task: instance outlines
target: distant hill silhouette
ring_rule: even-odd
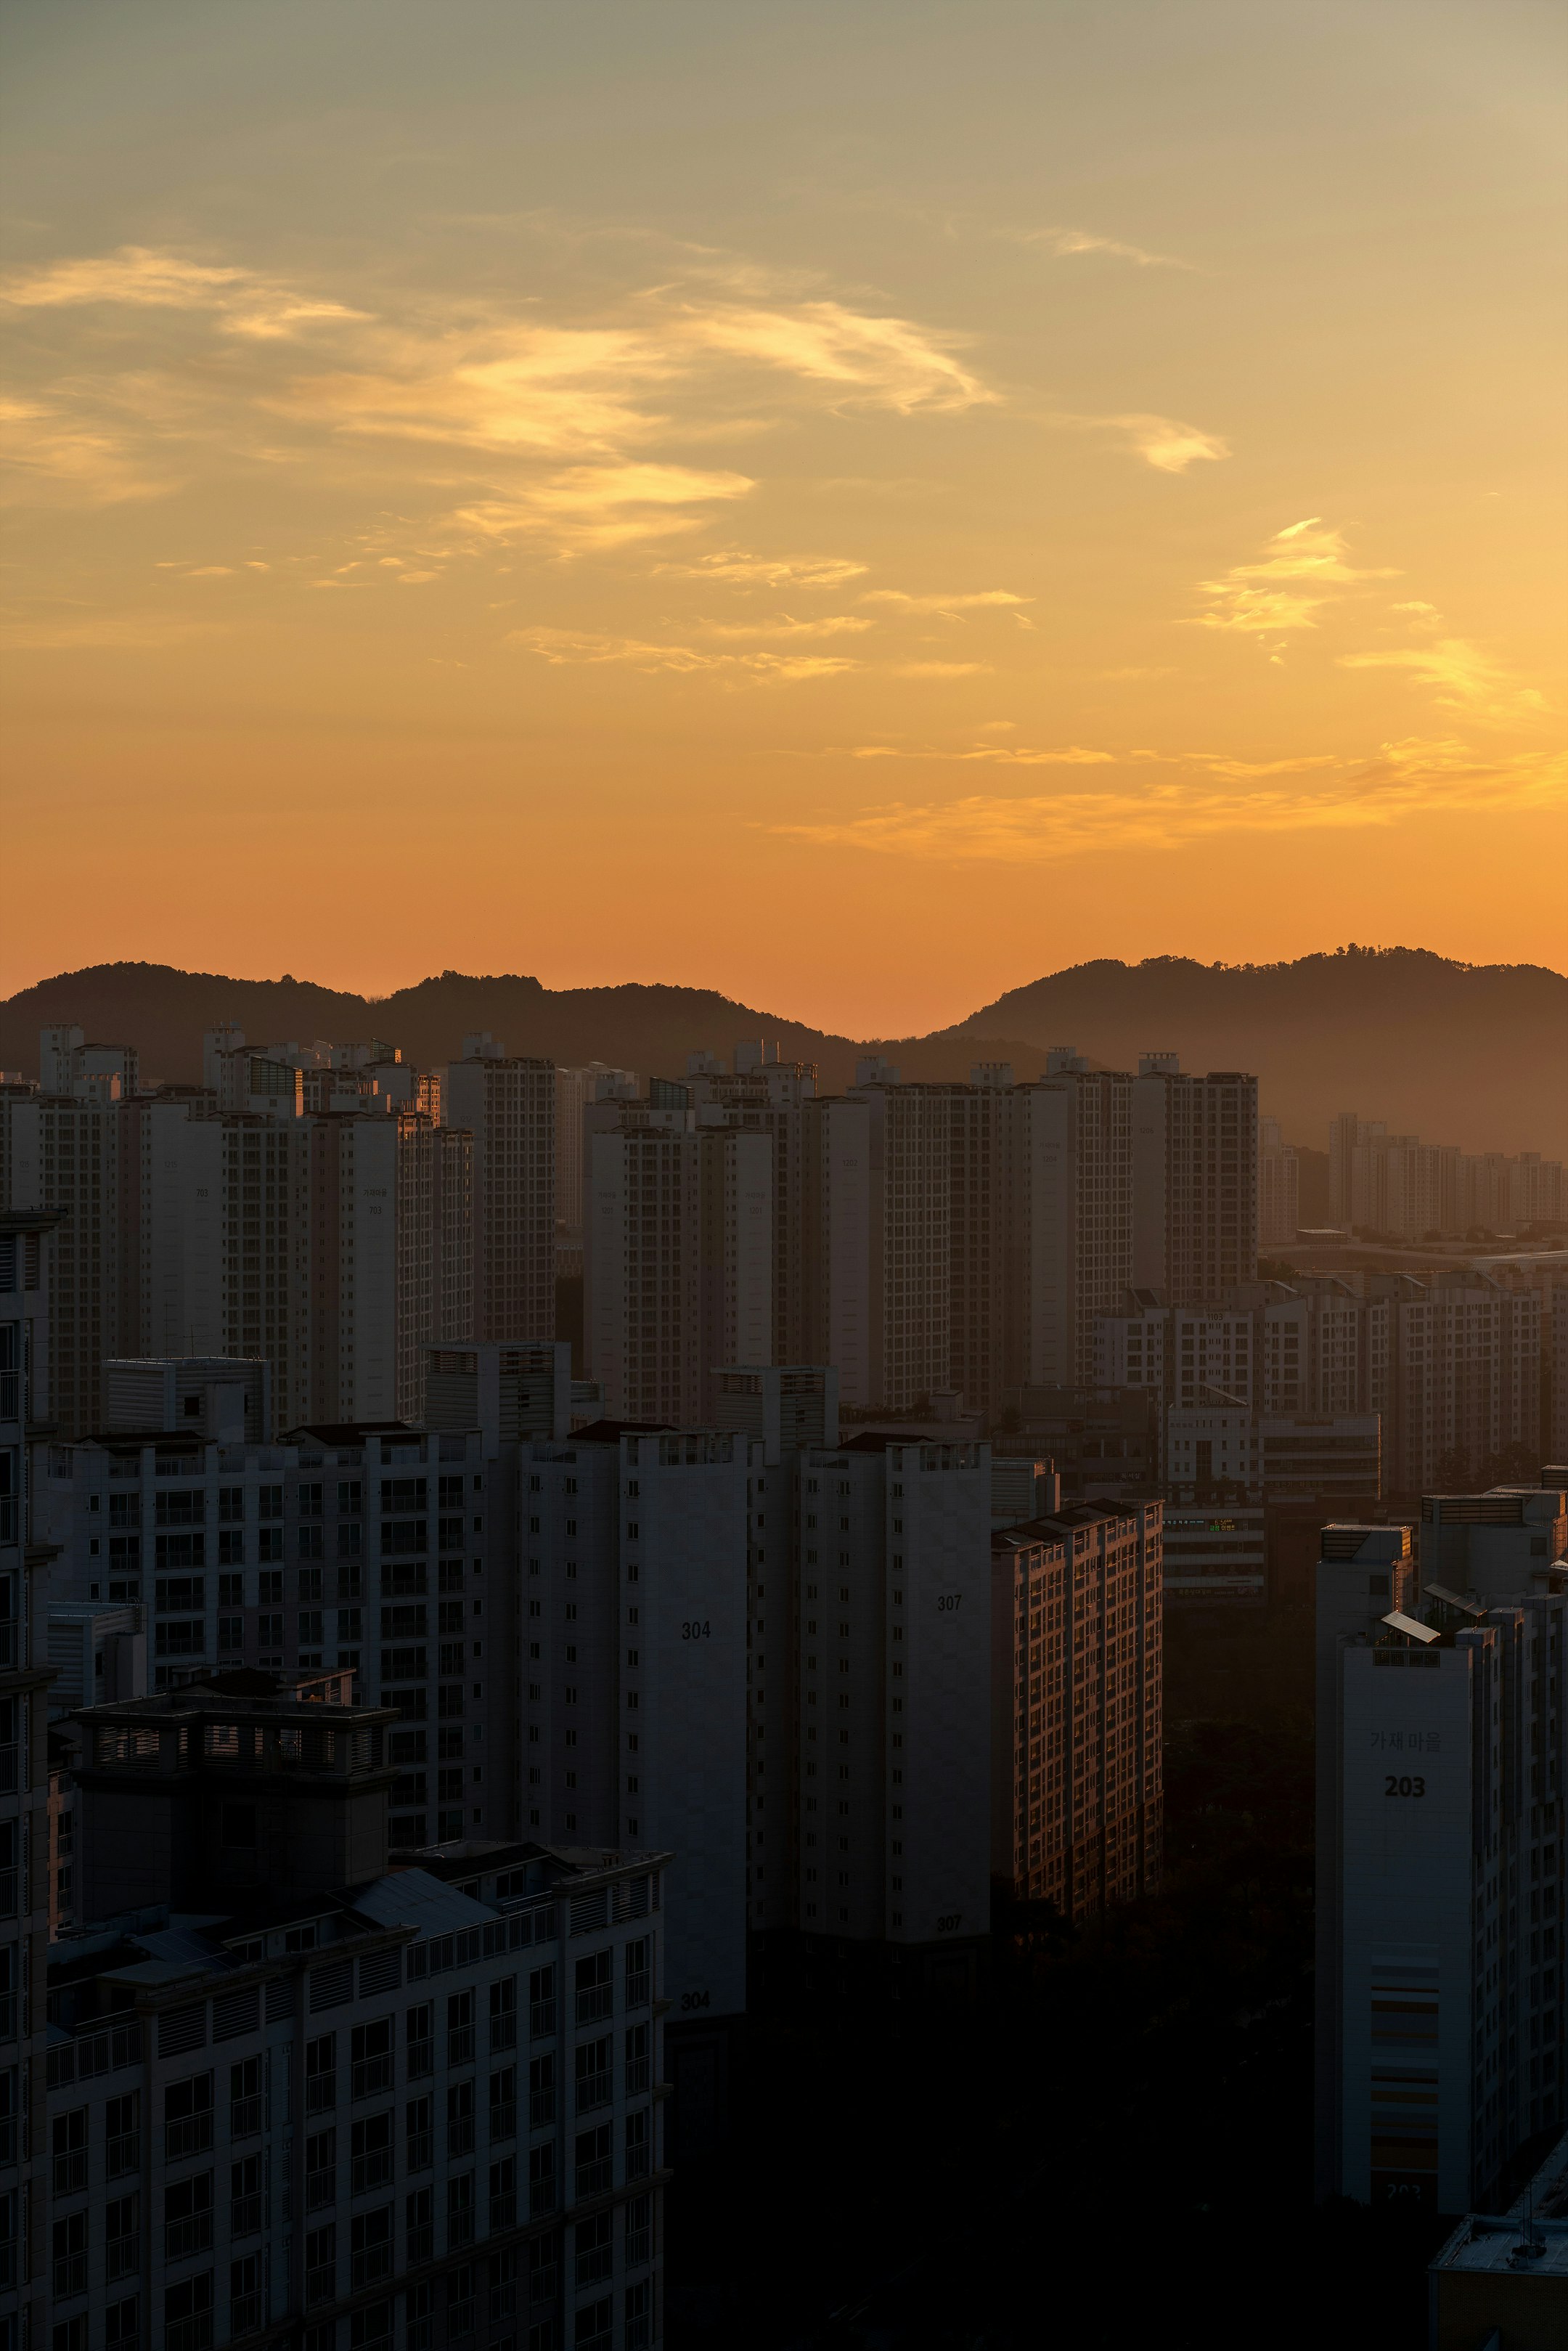
[[[1248,1069],[1260,1074],[1263,1106],[1281,1116],[1290,1138],[1322,1149],[1330,1116],[1346,1107],[1434,1142],[1568,1155],[1568,977],[1532,965],[1468,967],[1421,949],[1346,949],[1269,966],[1207,966],[1178,957],[1081,964],[1011,991],[953,1027],[921,1038],[862,1040],[825,1033],[705,989],[639,984],[550,991],[532,977],[443,974],[377,1000],[295,979],[246,980],[138,962],[101,966],[49,978],[0,1004],[0,1065],[37,1075],[37,1029],[48,1020],[76,1019],[92,1038],[136,1043],[149,1080],[198,1081],[203,1029],[235,1019],[252,1041],[381,1037],[426,1065],[453,1058],[467,1031],[489,1028],[511,1050],[574,1063],[596,1058],[648,1071],[682,1074],[687,1051],[705,1047],[725,1054],[747,1036],[776,1040],[785,1057],[814,1060],[829,1090],[848,1082],[859,1053],[881,1050],[912,1080],[966,1077],[974,1060],[1011,1060],[1019,1077],[1037,1075],[1047,1046],[1071,1042],[1100,1066],[1132,1067],[1140,1050],[1176,1049],[1186,1069]]]

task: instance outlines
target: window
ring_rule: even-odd
[[[110,2202],[105,2208],[106,2277],[110,2284],[140,2274],[141,2261],[140,2197],[134,2193]]]
[[[532,1971],[529,1979],[530,2037],[537,2039],[552,2035],[556,2030],[556,1970],[553,1964]]]
[[[605,2280],[611,2275],[612,2262],[612,2214],[602,2212],[587,2220],[579,2221],[575,2231],[576,2283],[579,2289]],[[585,2142],[579,2140],[580,2149]]]
[[[650,1941],[648,1938],[640,1938],[625,1945],[625,2003],[629,2009],[647,2003],[651,1997]]]
[[[627,2115],[625,2125],[625,2175],[628,2181],[647,2177],[650,2167],[651,2157],[650,2137],[650,2113],[646,2107]]]
[[[305,2143],[306,2210],[311,2212],[330,2209],[336,2202],[337,2136],[335,2127],[330,2127],[307,2137]],[[236,2176],[241,2167],[235,2166]]]
[[[264,2106],[261,2057],[256,2056],[230,2066],[230,2137],[237,2139],[259,2134],[263,2126]]]
[[[112,2179],[141,2171],[139,2116],[140,2093],[132,2092],[107,2102],[104,2117],[107,2179]]]
[[[517,2217],[517,2167],[516,2158],[507,2157],[491,2164],[489,2169],[489,2228],[491,2235],[497,2235],[516,2225]]]
[[[576,2198],[580,2201],[607,2191],[612,2184],[612,2134],[611,2125],[605,2124],[589,2131],[578,2134],[575,2144]],[[594,2272],[595,2276],[608,2275],[608,2265],[604,2270]],[[593,2282],[580,2273],[579,2283]],[[580,2245],[582,2232],[580,2226],[579,2241]]]
[[[87,2214],[74,2211],[69,2219],[54,2220],[54,2299],[62,2303],[67,2294],[85,2294],[87,2291]]]
[[[328,2033],[307,2043],[305,2051],[306,2109],[308,2115],[332,2110],[337,2105],[336,2033]]]
[[[651,2028],[646,2022],[628,2029],[625,2034],[624,2048],[626,2074],[625,2090],[628,2097],[647,2092],[650,2086],[651,2064],[650,2061]]]
[[[141,2337],[139,2296],[131,2296],[110,2306],[106,2314],[105,2335],[106,2351],[140,2351]]]
[[[517,2042],[517,1985],[515,1977],[492,1983],[489,1991],[489,2047],[493,2054],[515,2049]]]
[[[448,2160],[472,2152],[475,2143],[475,2085],[471,2080],[449,2085],[447,2095],[446,2154]]]
[[[368,2213],[355,2216],[350,2223],[352,2285],[355,2291],[375,2283],[392,2274],[392,2206],[389,2203]]]
[[[231,2166],[231,2197],[230,2234],[236,2239],[260,2233],[264,2223],[265,2175],[262,2157],[255,2154]]]
[[[576,2112],[580,2113],[609,2103],[612,2095],[612,2040],[609,2035],[581,2045],[575,2052]]]
[[[476,2032],[475,2023],[476,1997],[473,1989],[449,1994],[446,2004],[447,2063],[450,2067],[472,2064],[475,2054]]]
[[[529,2126],[536,2131],[555,2122],[557,2111],[556,2081],[556,2058],[551,2053],[533,2060],[529,2068]]]
[[[264,2314],[262,2258],[260,2254],[253,2254],[230,2262],[230,2335],[238,2335],[254,2331],[262,2325]]]
[[[84,2191],[88,2184],[88,2135],[89,2109],[84,2106],[56,2116],[52,2124],[53,2195],[58,2200]]]
[[[426,2002],[409,2008],[406,2013],[406,2069],[408,2081],[427,2077],[434,2070],[433,2043],[434,2028],[434,2004]]]
[[[465,2173],[450,2179],[447,2184],[447,2250],[453,2252],[472,2243],[474,2232],[474,2177],[472,2173]]]
[[[380,2114],[354,2122],[351,2133],[352,2194],[361,2195],[391,2182],[392,2175],[393,2110],[390,2107]]]
[[[308,2304],[316,2304],[335,2299],[337,2291],[336,2266],[337,2234],[335,2222],[329,2222],[305,2235],[306,2300]]]
[[[625,2315],[624,2341],[625,2351],[647,2351],[652,2342],[653,2287],[651,2281],[643,2280],[627,2287],[624,2297]]]
[[[510,2066],[491,2074],[489,2084],[489,2138],[492,2146],[515,2137],[517,2129],[517,2068]]]
[[[412,2269],[430,2260],[434,2252],[433,2190],[428,2187],[410,2192],[405,2199],[405,2260]],[[410,2313],[412,2318],[413,2309],[411,2299]]]
[[[208,2351],[213,2340],[213,2272],[208,2272],[167,2289],[164,2298],[164,2351]]]
[[[410,2173],[430,2168],[433,2161],[433,2098],[427,2095],[409,2102],[405,2109],[406,2164]]]
[[[576,2022],[580,2027],[605,2020],[612,2014],[613,2001],[613,1952],[608,1949],[577,1960],[575,1968]]]
[[[351,2029],[352,2096],[356,2101],[389,2091],[392,2083],[393,2018],[389,2015]]]
[[[209,2170],[167,2187],[164,2200],[164,2255],[167,2262],[179,2262],[211,2249],[213,2239],[213,2201],[214,2174]]]
[[[553,2212],[557,2204],[555,2142],[549,2141],[529,2150],[529,2215],[535,2218]]]
[[[213,2128],[214,2075],[209,2072],[165,2085],[164,2097],[165,2160],[174,2163],[211,2148]]]

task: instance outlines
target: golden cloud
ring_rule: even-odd
[[[890,802],[841,818],[768,827],[776,834],[833,848],[856,848],[882,854],[946,861],[1043,862],[1099,850],[1163,849],[1216,834],[1328,829],[1357,831],[1442,813],[1500,812],[1562,805],[1568,776],[1563,759],[1527,757],[1500,763],[1486,762],[1460,743],[1411,740],[1384,745],[1375,758],[1325,789],[1309,790],[1276,785],[1228,792],[1171,781],[1130,793],[1112,790],[1019,797],[976,794],[946,802]]]
[[[553,665],[624,665],[650,673],[671,671],[682,674],[710,672],[732,681],[789,683],[838,674],[861,665],[846,658],[822,655],[715,653],[684,645],[656,643],[592,632],[536,627],[511,632],[507,639]]]
[[[1313,517],[1287,528],[1268,542],[1260,559],[1232,567],[1220,579],[1199,583],[1212,601],[1207,611],[1194,617],[1190,624],[1215,630],[1257,634],[1315,628],[1317,613],[1339,590],[1369,580],[1396,577],[1397,573],[1385,568],[1361,568],[1351,564],[1344,535]]]

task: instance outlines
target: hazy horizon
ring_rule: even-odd
[[[717,8],[698,0],[657,11],[337,5],[223,13],[172,0],[125,10],[14,11],[8,104],[10,402],[12,849],[39,881],[11,911],[0,982],[147,950],[185,966],[282,964],[385,992],[413,961],[547,971],[554,982],[718,984],[866,1031],[931,1024],[1051,968],[1107,954],[1273,961],[1343,939],[1419,935],[1473,962],[1560,956],[1561,447],[1548,423],[1562,320],[1540,291],[1559,267],[1552,23],[1538,6],[1190,7]]]

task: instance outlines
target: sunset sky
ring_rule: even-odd
[[[119,956],[387,990],[438,968],[533,971],[552,987],[632,979],[696,982],[839,1030],[891,1034],[954,1019],[1009,987],[1095,955],[1267,960],[1354,940],[1563,967],[1563,324],[1560,12],[1518,0],[1218,0],[528,3],[524,0],[16,0],[6,79],[5,892],[0,988]]]

